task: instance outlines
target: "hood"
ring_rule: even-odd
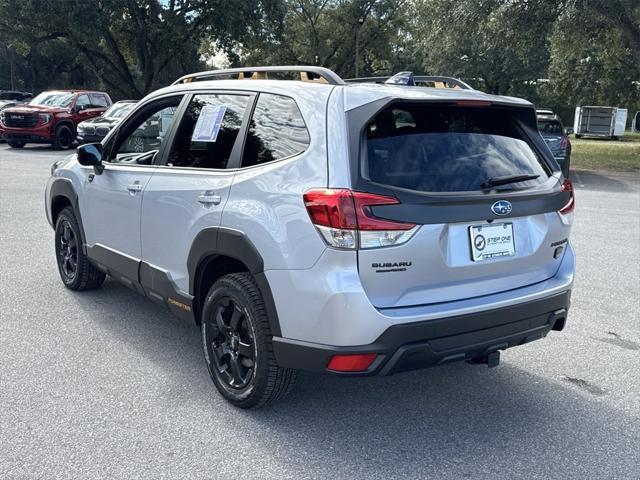
[[[31,105],[25,104],[23,105],[18,105],[5,109],[5,112],[16,113],[54,113],[67,112],[70,110],[67,108],[57,107],[53,107],[38,105]]]

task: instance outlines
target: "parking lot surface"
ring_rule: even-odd
[[[638,479],[640,475],[640,176],[576,172],[577,208],[572,239],[578,258],[577,282],[566,329],[534,343],[504,352],[499,368],[458,364],[382,378],[342,379],[302,374],[293,393],[285,402],[261,411],[241,411],[224,402],[209,379],[201,350],[198,328],[182,324],[161,308],[110,279],[97,291],[78,293],[65,289],[58,277],[53,248],[53,233],[44,215],[44,188],[52,162],[67,155],[39,146],[15,151],[0,143],[0,479],[127,478],[341,478],[345,479],[434,478],[559,478]]]

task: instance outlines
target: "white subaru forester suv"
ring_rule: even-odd
[[[536,340],[565,326],[576,262],[569,238],[574,206],[574,191],[538,132],[534,106],[520,99],[483,94],[454,79],[398,75],[379,85],[377,78],[348,83],[329,70],[317,67],[258,67],[192,74],[146,97],[101,143],[80,146],[76,155],[54,165],[46,190],[46,213],[55,231],[55,248],[60,276],[67,287],[78,291],[100,287],[107,275],[201,327],[205,360],[216,388],[234,405],[251,409],[286,396],[299,369],[345,376],[384,375],[456,361],[497,365],[501,350]],[[145,139],[145,152],[133,151],[130,139],[151,116],[161,119],[154,138]]]

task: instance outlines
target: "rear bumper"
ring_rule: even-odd
[[[551,329],[561,330],[564,326],[569,308],[571,291],[567,290],[547,297],[501,308],[463,315],[391,326],[371,344],[354,347],[337,347],[273,337],[274,353],[279,366],[311,371],[331,373],[342,376],[361,376],[386,375],[458,361],[485,357],[490,353],[544,338]],[[378,357],[367,371],[354,373],[330,372],[326,367],[331,357],[336,354],[353,354],[357,353],[377,353]]]

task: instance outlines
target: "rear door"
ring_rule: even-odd
[[[178,112],[179,122],[174,134],[169,133],[171,147],[162,158],[162,164],[147,185],[142,206],[142,259],[152,271],[151,279],[167,279],[173,283],[173,288],[184,293],[189,291],[187,261],[191,245],[198,234],[205,229],[218,227],[235,172],[226,168],[232,163],[239,163],[244,135],[254,98],[253,93],[214,91],[202,91],[191,96],[183,112]],[[162,131],[161,138],[167,139],[167,125],[165,116],[161,115]],[[152,284],[149,288],[157,295],[166,296],[161,288]]]
[[[554,258],[555,249],[567,241],[569,228],[557,213],[568,202],[568,194],[560,190],[558,166],[546,151],[537,132],[533,108],[516,109],[491,105],[487,102],[427,103],[397,103],[386,106],[365,123],[360,144],[360,158],[355,171],[355,189],[395,197],[401,203],[368,207],[369,216],[417,225],[418,229],[409,240],[399,245],[385,247],[384,242],[364,244],[361,236],[358,258],[361,281],[373,304],[379,308],[408,306],[462,300],[505,291],[541,282],[553,276],[559,267],[560,257]]]

